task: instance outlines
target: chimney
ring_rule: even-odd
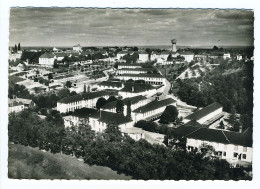
[[[134,92],[134,85],[132,85],[132,92]]]
[[[240,126],[239,127],[239,133],[242,133],[243,128],[242,130],[242,128],[244,127]]]

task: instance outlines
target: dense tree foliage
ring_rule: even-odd
[[[174,122],[178,116],[178,111],[176,107],[174,106],[170,105],[166,107],[160,118],[159,122],[162,123],[167,124],[171,122]]]
[[[103,106],[107,104],[109,102],[104,98],[102,97],[98,99],[96,103],[96,108],[99,109]]]
[[[119,113],[123,114],[124,112],[124,104],[123,100],[119,99],[118,98],[116,105],[116,112]]]
[[[27,61],[28,58],[30,64],[31,63],[39,63],[39,57],[43,54],[45,53],[43,51],[35,52],[23,51],[20,59],[23,61]]]
[[[202,78],[183,80],[176,80],[179,87],[177,94],[179,98],[189,104],[194,105],[198,107],[203,107],[208,105],[214,102],[218,102],[223,105],[224,111],[231,112],[233,106],[236,112],[237,113],[242,114],[244,127],[252,127],[253,103],[253,62],[250,61],[246,62],[233,62],[226,64],[222,64],[210,72],[204,77]]]
[[[252,179],[244,173],[245,168],[230,168],[229,164],[224,160],[214,159],[198,151],[188,152],[181,150],[181,145],[177,148],[173,149],[162,145],[154,144],[153,145],[144,140],[135,141],[127,136],[122,136],[117,125],[113,124],[109,124],[105,132],[95,135],[87,124],[83,124],[77,127],[73,127],[65,129],[61,117],[58,112],[54,111],[47,115],[46,119],[41,119],[34,113],[29,110],[24,111],[16,114],[12,112],[9,116],[9,122],[8,126],[9,134],[9,141],[12,142],[44,149],[53,153],[64,153],[78,157],[82,157],[87,164],[95,165],[107,166],[121,173],[132,176],[135,179],[142,179],[146,180],[151,179],[171,179],[178,180],[182,179],[187,180],[205,180],[209,179],[224,180],[235,179],[233,180],[246,179]]]

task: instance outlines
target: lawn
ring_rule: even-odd
[[[109,168],[101,166],[90,166],[79,160],[74,157],[66,155],[60,154],[52,154],[48,152],[44,152],[37,149],[16,144],[9,144],[8,172],[8,177],[15,179],[94,179],[109,180],[107,179],[116,180],[120,179],[123,180],[130,180],[132,177],[121,174],[121,175],[114,171]]]

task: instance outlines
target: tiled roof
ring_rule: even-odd
[[[173,134],[176,136],[195,139],[205,141],[215,142],[219,143],[228,144],[232,144],[244,146],[248,147],[252,147],[252,130],[249,129],[242,133],[227,131],[212,129],[205,128],[201,127],[185,126],[181,126],[173,130]]]
[[[49,52],[46,52],[39,57],[41,58],[54,58],[55,55],[54,54]]]
[[[122,87],[122,82],[116,82],[108,81],[104,81],[100,83],[97,85],[102,86],[109,86],[118,88]]]
[[[102,97],[103,96],[108,95],[108,92],[104,91],[100,91],[96,92],[92,92],[80,94],[72,96],[66,97],[58,101],[59,103],[63,103],[66,104],[79,101],[84,100],[93,99],[98,97]]]
[[[147,77],[152,78],[150,77],[155,78],[164,78],[162,75],[158,74],[123,74],[121,75],[116,76],[118,77],[122,77],[126,76],[131,77]]]
[[[138,93],[143,92],[149,90],[155,89],[156,88],[149,84],[144,83],[146,84],[132,83],[125,83],[125,87],[119,91],[123,92]]]
[[[204,117],[218,109],[222,107],[222,105],[216,102],[212,104],[203,108],[203,109],[197,111],[184,118],[184,119],[193,120],[198,120]]]
[[[138,63],[126,64],[128,63],[119,63],[118,66],[130,66],[128,67],[133,66],[139,66],[141,67],[145,64]]]
[[[165,99],[160,101],[153,101],[149,103],[144,106],[140,107],[133,111],[133,112],[138,113],[144,113],[148,112],[152,110],[155,110],[162,107],[165,107],[172,104],[176,102],[176,101],[171,98],[167,98],[169,99]]]
[[[107,123],[107,124],[112,123],[119,124],[117,125],[127,123],[132,121],[131,119],[126,117],[122,114],[109,112],[103,111],[101,111],[100,116],[101,114],[101,118],[97,120],[99,120],[99,121]]]
[[[148,99],[147,98],[141,95],[137,95],[139,96],[131,97],[132,98],[127,98],[123,99],[124,104],[126,105],[129,100],[130,100],[132,105],[137,103],[141,101],[142,100]],[[102,109],[112,109],[116,108],[116,105],[117,101],[114,101],[110,102],[103,106]]]
[[[123,68],[119,70],[130,71],[153,71],[157,69],[154,68]]]
[[[202,127],[202,125],[195,120],[192,120],[183,125],[187,126],[191,126]]]

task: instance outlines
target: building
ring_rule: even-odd
[[[145,105],[134,110],[133,113],[132,117],[135,122],[139,121],[140,120],[152,120],[160,117],[161,115],[164,111],[166,107],[167,106],[171,105],[176,106],[176,102],[177,103],[174,99],[170,98],[166,99],[158,101],[156,100],[149,103]]]
[[[104,91],[97,91],[99,92],[94,92],[84,93],[72,96],[66,97],[62,99],[57,102],[57,111],[59,111],[61,113],[73,112],[78,109],[84,108],[95,108],[97,100],[101,97],[106,98],[108,98],[109,95],[108,92]]]
[[[149,60],[149,54],[147,52],[143,52],[139,51],[141,52],[137,52],[139,56],[138,61],[139,62],[143,63],[144,62],[148,62]]]
[[[176,52],[177,50],[177,45],[176,47],[177,41],[176,39],[172,39],[171,41],[172,45],[172,52]]]
[[[22,102],[24,104],[24,108],[32,108],[36,106],[36,104],[30,99],[16,98],[15,100],[18,102]]]
[[[153,52],[151,55],[150,60],[151,58],[151,61],[157,60],[158,62],[158,59],[165,59],[163,60],[167,61],[168,57],[170,54],[169,52],[162,52],[158,53],[157,51],[157,53]]]
[[[15,100],[16,99],[8,99],[8,114],[12,112],[16,112],[15,113],[23,111],[24,109],[25,108],[23,103]]]
[[[190,62],[194,60],[194,53],[186,51],[184,52],[180,52],[180,54],[179,52],[180,56],[184,57],[185,61]]]
[[[223,118],[223,106],[220,104],[216,102],[199,110],[189,115],[183,119],[184,124],[185,124],[191,121],[195,121],[199,123],[200,124],[209,125],[220,119],[222,116]]]
[[[56,60],[55,54],[48,52],[46,52],[40,56],[39,59],[39,63],[40,65],[49,66],[53,66],[54,64],[55,58]]]
[[[99,82],[101,83],[97,84],[97,89],[100,90],[112,89],[113,90],[121,90],[124,86],[125,85],[121,82],[109,81],[102,81],[104,82]]]
[[[65,127],[69,127],[73,126],[77,127],[82,124],[88,124],[90,125],[92,130],[96,132],[104,132],[108,125],[110,124],[114,124],[118,125],[120,131],[121,131],[122,135],[127,135],[131,137],[132,139],[137,140],[143,139],[145,138],[145,134],[143,130],[142,129],[133,127],[133,121],[129,118],[126,117],[122,114],[115,113],[111,112],[101,111],[95,110],[97,109],[82,108],[82,109],[75,111],[73,115],[63,117]]]
[[[232,56],[228,53],[224,53],[223,55],[223,59],[230,59],[231,57]]]
[[[124,98],[132,97],[136,96],[140,96],[140,95],[149,97],[155,94],[156,94],[156,88],[149,84],[131,83],[125,83],[124,88],[119,91],[118,94],[118,95],[123,97]]]
[[[121,75],[117,75],[116,78],[118,78],[118,79],[127,81],[127,80],[131,79],[135,81],[138,80],[143,80],[147,83],[154,85],[165,85],[166,80],[162,75],[158,74],[123,74]]]
[[[81,48],[80,44],[75,45],[73,47],[73,51],[77,51],[78,52],[82,51],[82,46]]]
[[[158,71],[154,68],[121,68],[123,69],[118,69],[116,73],[118,74],[116,75],[129,74],[140,74],[155,73],[153,72]]]
[[[248,129],[242,133],[220,130],[206,128],[200,127],[184,126],[180,126],[173,131],[175,137],[183,137],[187,139],[186,147],[188,151],[197,150],[203,149],[203,144],[205,144],[213,146],[215,150],[215,156],[221,159],[225,159],[231,163],[239,163],[243,162],[252,163],[252,130]]]
[[[119,51],[117,54],[116,58],[119,60],[123,58],[123,56],[128,55],[126,54],[130,54],[130,55],[134,52],[130,51]]]
[[[236,56],[236,58],[238,61],[243,59],[242,54],[241,56],[240,54]]]
[[[149,101],[145,96],[139,95],[137,96],[132,97],[128,98],[124,98],[123,100],[124,106],[124,115],[127,115],[127,104],[129,100],[131,103],[131,111],[132,111],[142,106],[146,105]],[[116,107],[117,101],[113,101],[106,104],[106,105],[101,108],[101,110],[106,111],[112,112],[116,113]]]
[[[196,54],[195,56],[194,54],[194,59],[198,61],[206,61],[207,59],[207,55],[205,54]]]
[[[142,64],[135,64],[137,63],[133,64],[119,63],[118,66],[118,70],[121,69],[134,69],[138,68],[138,69],[142,68]]]

